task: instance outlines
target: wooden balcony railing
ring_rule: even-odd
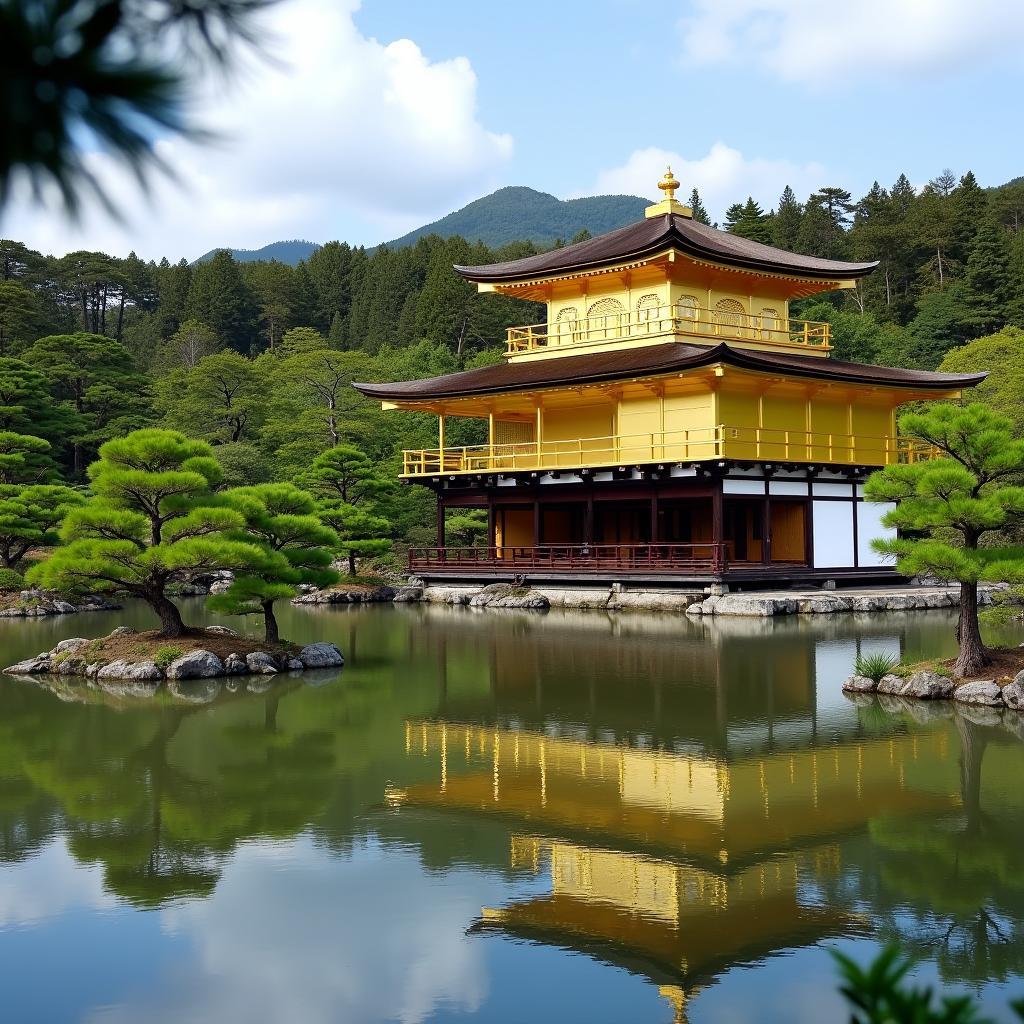
[[[565,470],[663,462],[686,462],[722,459],[872,466],[918,462],[935,457],[938,453],[931,446],[903,437],[857,435],[827,432],[719,425],[715,427],[565,440],[550,440],[404,451],[404,477],[531,470]]]
[[[507,353],[512,354],[544,349],[664,335],[681,335],[703,339],[710,343],[723,339],[754,341],[802,349],[830,350],[830,325],[764,313],[751,314],[677,304],[577,319],[509,328],[507,334]]]
[[[596,570],[607,569],[619,572],[662,572],[707,574],[721,573],[727,566],[726,544],[707,542],[703,543],[582,544],[556,544],[537,546],[473,547],[439,547],[410,549],[408,563],[411,571],[493,569],[505,569],[516,572],[556,569],[569,570],[581,569]]]

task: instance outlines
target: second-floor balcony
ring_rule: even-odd
[[[709,344],[728,340],[781,347],[801,351],[827,352],[830,348],[830,324],[784,317],[771,309],[752,314],[722,307],[722,303],[713,308],[677,303],[670,306],[655,306],[576,319],[562,318],[554,322],[508,328],[507,354],[512,355],[605,343],[615,341],[682,337]]]
[[[630,465],[721,460],[794,463],[875,467],[926,460],[939,454],[935,448],[913,439],[893,436],[870,436],[827,432],[732,426],[725,424],[706,428],[561,440],[526,441],[513,444],[491,444],[404,451],[403,477],[411,478],[442,475],[613,468]]]

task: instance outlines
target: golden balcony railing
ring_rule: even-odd
[[[507,354],[511,354],[620,340],[675,335],[699,338],[710,344],[724,339],[758,342],[805,350],[812,349],[826,351],[830,349],[830,324],[789,318],[766,312],[751,314],[677,304],[670,306],[650,307],[632,311],[509,328],[507,334]]]
[[[688,462],[721,459],[839,465],[876,466],[923,461],[939,454],[932,446],[904,437],[858,435],[828,432],[719,425],[713,427],[565,440],[549,440],[404,451],[403,477],[475,473],[612,468],[620,466],[664,462]]]

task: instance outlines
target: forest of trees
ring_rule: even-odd
[[[395,479],[402,448],[435,444],[436,425],[429,416],[405,416],[401,427],[349,387],[353,380],[392,380],[440,374],[499,360],[506,327],[543,320],[543,307],[477,291],[452,271],[452,264],[481,264],[531,254],[537,247],[525,240],[496,250],[458,238],[430,235],[405,248],[366,250],[331,241],[294,267],[274,261],[239,263],[224,249],[203,263],[148,262],[82,250],[54,259],[13,240],[0,241],[0,430],[41,438],[50,448],[11,456],[33,464],[34,482],[80,484],[101,443],[140,427],[170,427],[214,446],[227,487],[297,479],[327,450],[347,445],[365,454],[381,479]],[[967,343],[997,334],[998,342],[976,342],[998,365],[986,401],[1011,414],[1024,313],[1024,178],[992,190],[981,188],[970,171],[959,178],[947,170],[917,191],[904,175],[888,190],[877,184],[857,202],[842,188],[823,188],[801,203],[788,187],[770,213],[750,199],[729,207],[725,229],[784,248],[830,258],[881,261],[878,270],[853,290],[802,301],[793,315],[832,322],[836,358],[914,367],[963,366]],[[390,523],[394,538],[430,544],[431,497],[423,488],[394,488],[379,493],[364,511]],[[473,443],[478,424],[454,421],[451,443]],[[708,219],[696,190],[690,200],[698,218]]]

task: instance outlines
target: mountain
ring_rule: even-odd
[[[594,236],[641,220],[650,201],[636,196],[620,195],[597,196],[566,200],[522,186],[509,186],[476,200],[459,210],[386,243],[390,249],[412,245],[422,236],[436,234],[445,237],[461,235],[471,242],[480,241],[491,247],[499,247],[510,242],[528,240],[542,247],[551,246],[559,237],[567,242],[584,228]],[[275,259],[293,266],[311,255],[320,245],[304,240],[272,242],[259,249],[230,249],[235,259],[244,262]],[[202,262],[210,258],[216,250],[212,250],[195,261]]]
[[[272,242],[258,249],[229,249],[238,262],[248,262],[276,260],[294,266],[301,260],[308,258],[321,245],[305,240],[296,239],[292,240]],[[218,249],[213,249],[198,258],[195,262],[202,263],[211,258]]]
[[[620,195],[597,196],[566,200],[523,186],[509,186],[472,202],[463,208],[387,243],[389,249],[410,245],[424,235],[435,234],[445,237],[460,235],[472,242],[480,241],[491,247],[498,247],[514,241],[529,240],[541,246],[549,246],[559,238],[568,241],[583,229],[597,235],[643,219],[649,200],[634,196]]]

